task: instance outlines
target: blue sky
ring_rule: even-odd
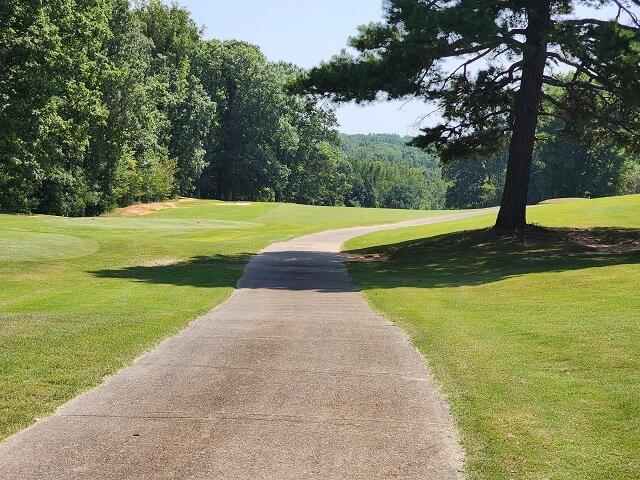
[[[382,13],[381,0],[177,0],[180,4],[190,9],[196,22],[205,27],[205,37],[211,38],[244,40],[259,45],[267,57],[272,61],[285,60],[304,67],[311,67],[330,57],[346,46],[347,38],[355,33],[357,26],[380,18]],[[407,134],[411,135],[417,133],[416,120],[434,108],[420,102],[414,101],[407,104],[403,102],[380,103],[366,107],[347,105],[339,108],[337,112],[341,131],[348,133],[360,133],[377,132]]]

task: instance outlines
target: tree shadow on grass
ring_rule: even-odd
[[[358,284],[361,289],[404,287],[436,288],[480,285],[532,273],[559,272],[617,265],[640,264],[640,229],[606,228],[582,229],[566,229],[531,227],[520,234],[499,234],[492,230],[484,230],[461,232],[346,252],[353,261],[358,262],[353,268],[358,277]]]
[[[328,293],[345,292],[353,292],[358,291],[345,272],[342,256],[335,252],[293,251],[265,252],[257,256],[247,255],[222,255],[200,256],[181,262],[141,265],[116,269],[94,271],[90,273],[101,278],[114,279],[129,279],[135,282],[208,288],[215,287],[237,287],[245,289],[264,289],[294,291],[310,290]]]
[[[197,256],[188,260],[166,263],[161,261],[144,265],[94,271],[90,273],[100,278],[111,279],[129,279],[136,282],[155,284],[164,284],[180,286],[191,286],[204,288],[223,287],[235,287],[244,270],[246,264],[253,256],[249,254],[239,254],[237,255],[219,255]]]
[[[353,260],[367,260],[355,268],[360,289],[378,288],[411,287],[433,288],[484,284],[531,273],[558,272],[596,267],[640,263],[640,229],[621,229],[607,228],[583,230],[573,229],[548,229],[533,227],[519,235],[498,235],[488,230],[455,233],[361,250],[346,252]],[[351,292],[357,290],[344,273],[342,257],[336,253],[305,251],[264,252],[250,264],[242,281],[238,284],[248,262],[254,257],[250,254],[198,256],[182,262],[151,264],[90,272],[95,276],[108,279],[129,279],[136,282],[205,288],[222,287],[233,287],[298,291],[311,290],[323,292]]]

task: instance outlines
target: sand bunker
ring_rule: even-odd
[[[576,201],[583,200],[590,200],[586,198],[574,197],[566,197],[564,198],[560,198],[548,199],[540,202],[540,204],[544,205],[545,204],[559,204]]]
[[[170,201],[131,205],[131,206],[120,208],[116,210],[115,215],[129,215],[142,216],[147,215],[153,212],[163,210],[175,208],[181,203],[196,201],[192,198],[179,198],[179,199]]]

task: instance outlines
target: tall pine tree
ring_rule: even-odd
[[[439,150],[444,161],[454,158],[492,154],[502,147],[504,137],[509,140],[509,155],[506,179],[497,226],[501,228],[520,228],[526,224],[527,193],[539,116],[545,115],[568,119],[572,125],[581,123],[630,149],[640,146],[640,39],[639,0],[387,0],[384,22],[362,26],[350,45],[359,52],[355,56],[344,52],[311,71],[300,87],[312,93],[328,95],[338,101],[375,101],[385,94],[387,98],[419,97],[437,103],[443,120],[414,140],[415,145]],[[606,20],[577,16],[577,6],[600,8],[615,7],[614,18]],[[544,101],[546,89],[552,87],[561,93]]]

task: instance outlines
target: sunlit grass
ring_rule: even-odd
[[[249,206],[230,206],[208,201],[183,202],[176,208],[141,217],[64,218],[43,216],[18,216],[0,215],[0,438],[26,426],[80,392],[99,383],[105,375],[114,372],[163,338],[175,332],[228,297],[251,254],[275,241],[311,232],[354,225],[383,223],[430,215],[430,212],[329,208],[279,204],[253,204]]]
[[[371,234],[349,242],[345,248],[358,254],[380,253],[385,261],[349,264],[351,274],[372,304],[406,329],[427,359],[450,402],[467,452],[467,472],[470,478],[569,479],[637,479],[640,471],[640,258],[637,243],[640,232],[640,195],[539,206],[529,209],[532,222],[555,227],[622,227],[611,230],[596,230],[582,241],[575,241],[575,232],[557,231],[548,238],[535,234],[522,239],[467,232],[492,225],[494,218],[490,217]],[[603,239],[602,245],[592,245],[592,238]],[[628,242],[615,244],[624,237]]]

